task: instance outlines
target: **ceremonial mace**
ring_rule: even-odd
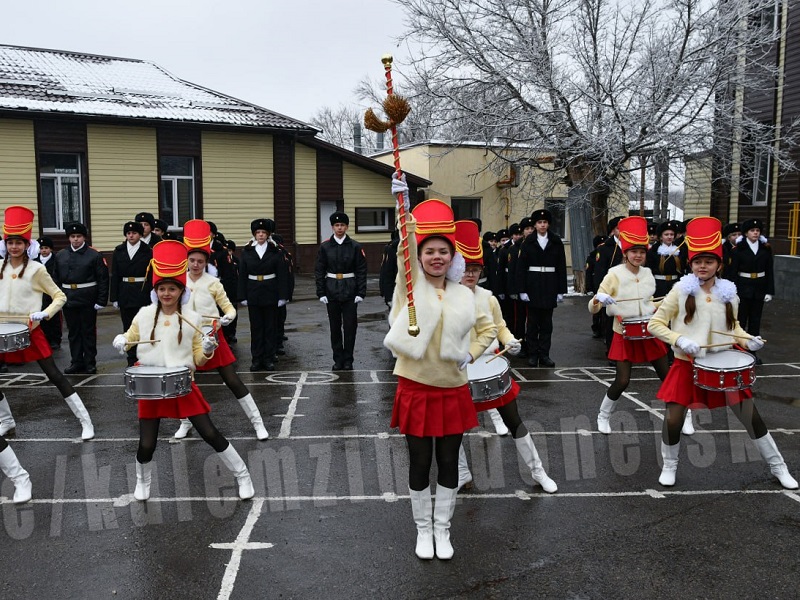
[[[393,57],[389,55],[384,55],[381,60],[384,66],[386,79],[387,97],[382,104],[385,113],[389,120],[385,121],[378,118],[371,108],[366,111],[364,118],[364,124],[366,128],[377,133],[383,133],[390,129],[392,137],[394,164],[398,179],[402,176],[396,126],[404,120],[411,110],[407,101],[401,96],[394,94],[391,72]],[[398,196],[398,205],[400,228],[400,235],[403,252],[403,258],[406,282],[406,290],[409,318],[408,334],[415,338],[419,333],[416,316],[416,309],[414,303],[406,221],[406,215],[404,198],[402,192]]]

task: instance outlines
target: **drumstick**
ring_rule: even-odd
[[[727,332],[715,331],[713,330],[709,333],[715,334],[738,338],[746,339],[751,340],[756,338],[748,334],[742,335],[738,335],[731,333]],[[762,338],[762,342],[766,343],[766,340]]]
[[[202,335],[204,335],[203,331],[195,325],[189,320],[181,314],[182,313],[177,312],[178,317],[185,322],[190,326],[196,331]]]
[[[152,344],[161,342],[161,340],[140,340],[138,341],[130,342],[126,342],[126,346],[130,346],[140,344]]]
[[[6,315],[0,315],[0,319],[4,319],[8,320],[19,321],[21,320],[26,322],[30,320],[30,314],[8,314]]]
[[[503,350],[495,354],[485,362],[488,364],[509,350],[509,346],[506,346]]]
[[[638,298],[633,298],[619,299],[615,299],[616,304],[617,303],[631,301],[637,301],[642,300],[644,299],[640,297]]]
[[[718,344],[701,345],[700,348],[705,349],[717,347],[727,346],[731,346],[733,344],[731,343],[716,343]]]

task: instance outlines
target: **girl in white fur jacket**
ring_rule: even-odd
[[[705,355],[707,345],[710,353],[730,349],[734,342],[754,352],[763,347],[764,341],[759,337],[750,337],[736,321],[739,302],[734,284],[717,276],[722,265],[721,224],[717,219],[710,217],[698,217],[688,222],[686,234],[689,261],[692,273],[683,277],[667,296],[649,323],[649,331],[674,347],[675,360],[657,395],[666,405],[666,417],[663,424],[661,449],[663,460],[663,467],[659,480],[660,485],[671,486],[675,484],[680,444],[681,427],[687,407],[696,405],[711,408],[729,406],[744,426],[773,473],[786,489],[798,489],[798,483],[791,475],[755,405],[749,388],[726,392],[705,390],[694,384],[692,359]]]

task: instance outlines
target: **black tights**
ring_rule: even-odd
[[[743,425],[751,439],[758,439],[767,434],[768,430],[759,413],[752,399],[747,399],[740,403],[729,405],[730,409]],[[662,441],[668,445],[674,445],[680,442],[681,431],[687,407],[670,401],[667,405],[666,415],[662,431]]]
[[[65,399],[76,391],[56,365],[52,356],[37,361],[40,367],[49,380],[56,386]]]
[[[618,400],[619,398],[629,385],[631,376],[632,367],[632,363],[628,361],[616,361],[616,370],[614,382],[612,383],[607,392],[608,398],[614,401]],[[665,378],[669,369],[668,359],[667,355],[650,362],[655,370],[657,375],[662,382]]]
[[[4,451],[8,446],[7,442],[3,436],[0,436],[0,452]]]
[[[421,491],[427,489],[430,485],[430,471],[433,457],[434,439],[438,472],[437,483],[447,488],[456,488],[458,484],[458,456],[463,434],[457,434],[440,437],[420,437],[405,435],[409,452],[409,488],[415,491]]]
[[[239,399],[249,394],[249,391],[237,374],[235,368],[236,363],[216,368],[226,386],[228,387],[237,399]]]
[[[140,419],[140,438],[137,453],[137,462],[143,464],[151,461],[155,452],[160,422],[160,418]],[[217,452],[223,452],[229,446],[229,442],[215,427],[207,413],[189,417],[191,423],[204,440]]]
[[[528,432],[519,415],[516,400],[513,401],[503,406],[497,408],[498,412],[502,418],[504,423],[509,430],[513,438],[517,439],[525,436]]]

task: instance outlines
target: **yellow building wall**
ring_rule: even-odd
[[[251,237],[250,222],[257,218],[274,218],[273,153],[273,137],[269,135],[202,131],[203,218],[214,222],[225,236],[237,240],[246,240]]]
[[[318,215],[317,194],[317,179],[316,150],[300,144],[295,144],[295,227],[296,243],[301,244],[319,244],[319,238],[317,228]]]
[[[34,129],[32,121],[0,119],[0,208],[4,208],[10,205],[23,205],[37,212],[37,180],[35,156]],[[37,221],[34,225],[33,237],[38,237],[40,228]]]
[[[697,160],[686,160],[685,167],[684,210],[683,219],[686,220],[700,216],[706,216],[710,214],[711,197],[712,187],[710,158],[702,158]]]
[[[156,129],[125,126],[87,125],[87,134],[91,220],[91,240],[94,247],[102,251],[110,251],[124,240],[122,229],[124,223],[134,217],[137,212],[146,211],[158,214],[158,197],[159,189],[157,163]]]
[[[395,200],[390,191],[390,183],[387,177],[348,163],[343,162],[343,182],[344,210],[350,218],[350,224],[348,234],[362,243],[377,242],[388,243],[391,232],[369,233],[360,233],[356,231],[356,208],[390,208],[393,220],[394,214]],[[393,229],[392,223],[389,230]]]

